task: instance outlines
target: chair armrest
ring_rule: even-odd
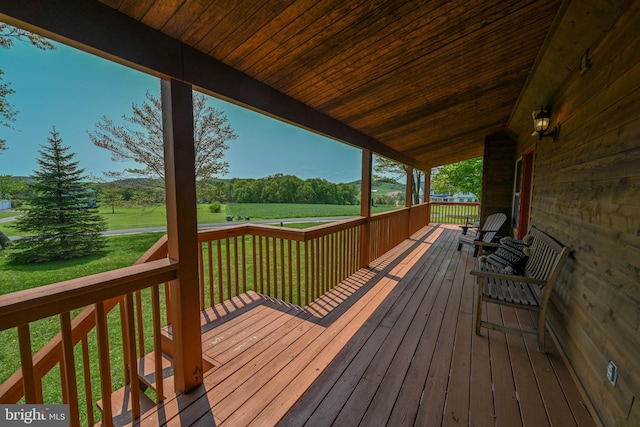
[[[459,226],[461,227],[463,231],[462,232],[463,235],[466,235],[469,229],[479,229],[479,226],[475,225],[463,225]]]
[[[518,275],[512,275],[492,272],[481,270],[470,270],[469,274],[485,278],[489,278],[519,282],[535,284],[540,285],[546,285],[548,281],[532,278],[526,277]]]

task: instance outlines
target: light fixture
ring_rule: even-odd
[[[559,124],[554,127],[553,131],[549,133],[545,133],[548,129],[550,125],[551,111],[550,107],[541,106],[540,111],[536,113],[535,110],[532,114],[534,127],[533,137],[537,134],[540,141],[544,137],[553,137],[556,141],[559,134]]]

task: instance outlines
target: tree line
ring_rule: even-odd
[[[355,184],[333,183],[321,178],[312,178],[303,180],[297,176],[280,174],[276,174],[265,178],[255,179],[231,179],[226,185],[224,201],[234,203],[286,203],[319,204],[353,205],[358,204],[359,189]]]

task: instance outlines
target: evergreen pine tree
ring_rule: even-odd
[[[84,169],[78,169],[78,162],[72,160],[75,154],[68,152],[70,147],[63,147],[61,138],[54,127],[50,134],[48,146],[41,145],[39,162],[40,168],[32,177],[33,181],[30,185],[33,196],[29,201],[30,209],[16,221],[14,227],[21,232],[30,234],[18,240],[14,246],[16,250],[13,255],[14,261],[31,263],[70,259],[94,254],[104,248],[106,240],[100,233],[106,229],[106,222],[95,207],[90,206],[90,194],[83,180]]]

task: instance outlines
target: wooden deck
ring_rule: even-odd
[[[142,417],[141,425],[202,426],[330,426],[404,426],[468,425],[473,426],[595,426],[581,401],[581,397],[551,340],[547,339],[548,354],[538,353],[535,339],[482,330],[483,336],[473,335],[475,281],[467,272],[476,262],[471,250],[455,251],[459,227],[428,226],[364,270],[355,275],[305,310],[255,293],[244,294],[206,313],[207,322],[203,327],[203,353],[213,368],[205,374],[203,385],[195,391],[172,398]],[[511,309],[490,307],[486,312],[492,321],[534,323],[529,314]]]

